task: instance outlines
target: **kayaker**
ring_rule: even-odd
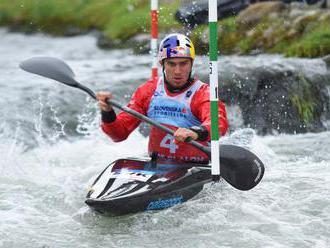
[[[209,85],[204,83],[192,76],[192,69],[195,58],[195,51],[194,46],[190,39],[184,35],[180,34],[170,34],[164,38],[160,44],[159,51],[159,62],[162,67],[162,75],[157,82],[149,80],[143,84],[136,90],[127,106],[152,119],[175,130],[174,137],[155,127],[151,127],[148,149],[149,153],[157,153],[159,157],[178,160],[205,162],[209,160],[208,156],[201,151],[184,142],[189,137],[194,140],[199,141],[205,145],[210,141],[210,129],[211,119],[210,114]],[[132,131],[139,125],[141,121],[127,113],[123,112],[116,114],[111,106],[108,106],[105,101],[108,98],[112,98],[112,92],[102,91],[97,93],[97,97],[101,111],[101,129],[115,142],[119,142],[125,140]],[[228,127],[225,106],[223,102],[219,101],[219,132],[224,135]]]

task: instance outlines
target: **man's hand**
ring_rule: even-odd
[[[195,132],[189,129],[183,128],[179,128],[175,131],[174,135],[174,139],[175,137],[174,143],[177,144],[180,142],[184,142],[188,137],[191,137],[192,140],[197,140],[198,138],[198,134]]]
[[[112,107],[107,104],[106,101],[107,99],[111,99],[112,97],[112,93],[104,91],[103,91],[96,93],[96,97],[98,101],[99,106],[102,111],[109,112],[112,110]]]

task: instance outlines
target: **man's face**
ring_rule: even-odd
[[[165,72],[166,74],[166,78],[168,82],[172,87],[179,88],[185,85],[188,81],[192,66],[192,60],[188,58],[172,58],[168,59],[165,59],[164,64]]]

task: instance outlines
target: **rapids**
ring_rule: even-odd
[[[95,90],[111,89],[121,103],[126,103],[136,87],[150,76],[150,57],[146,55],[135,56],[130,50],[103,51],[97,48],[94,37],[90,35],[70,38],[56,38],[40,34],[27,36],[0,29],[0,231],[0,247],[87,247],[245,247],[320,247],[330,247],[330,132],[293,135],[257,136],[254,130],[243,127],[238,108],[228,107],[232,131],[223,141],[248,147],[261,157],[266,166],[265,177],[255,189],[245,192],[236,190],[224,182],[214,185],[210,184],[195,198],[185,203],[163,211],[147,212],[118,217],[106,217],[93,213],[84,203],[87,187],[108,163],[119,157],[144,155],[147,148],[147,138],[137,130],[125,142],[114,143],[102,133],[99,127],[99,115],[97,105],[82,92],[25,72],[18,68],[19,62],[34,56],[53,56],[65,60],[73,69],[78,80]],[[196,72],[207,62],[207,58],[199,57]],[[239,58],[224,57],[219,63],[228,60],[242,62]]]

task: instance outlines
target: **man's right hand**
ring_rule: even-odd
[[[96,93],[96,97],[98,101],[99,106],[102,111],[108,112],[112,111],[112,107],[107,104],[106,101],[107,99],[111,99],[112,97],[112,93],[110,92],[105,91],[101,91]]]

